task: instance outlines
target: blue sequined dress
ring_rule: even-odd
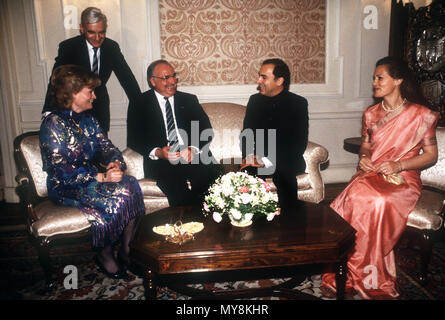
[[[117,160],[121,162],[123,171],[126,167],[121,153],[104,134],[95,118],[86,112],[80,113],[68,110],[54,112],[45,117],[40,128],[40,144],[44,170],[48,173],[47,184],[49,198],[58,204],[78,207],[87,215],[91,225],[93,247],[103,247],[112,244],[118,240],[125,227],[132,219],[145,213],[142,192],[136,179],[131,176],[126,176],[118,183],[110,182],[100,183],[95,179],[99,169],[92,163],[99,163],[105,166],[109,163]]]

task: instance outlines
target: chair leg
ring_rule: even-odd
[[[47,238],[43,238],[38,240],[38,247],[37,245],[39,262],[44,272],[44,274],[46,282],[44,291],[49,291],[53,289],[54,289],[55,285],[56,284],[54,279],[53,278],[53,270],[51,262],[50,253],[50,243],[48,239]]]
[[[427,282],[428,267],[430,260],[432,252],[433,240],[433,233],[427,230],[423,230],[421,236],[422,234],[421,245],[421,268],[420,273],[419,280],[422,285],[425,285]]]

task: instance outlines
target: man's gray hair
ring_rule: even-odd
[[[81,23],[84,28],[88,24],[93,24],[98,22],[103,21],[105,25],[105,28],[107,28],[107,19],[106,17],[99,8],[93,7],[89,7],[84,10],[83,11],[81,15]]]

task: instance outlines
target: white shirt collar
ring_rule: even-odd
[[[94,52],[93,47],[89,42],[88,40],[85,40],[88,48],[88,51],[90,51]],[[99,54],[101,48],[99,46],[98,51]]]
[[[160,94],[160,93],[153,89],[162,111],[165,113],[165,107],[166,101],[163,95]],[[172,96],[168,98],[173,110],[174,107],[174,96]]]

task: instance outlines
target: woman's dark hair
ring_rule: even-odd
[[[289,68],[286,63],[282,60],[277,58],[272,58],[274,59],[268,59],[263,61],[262,65],[269,64],[275,65],[274,66],[274,68],[273,73],[276,79],[280,77],[284,78],[283,86],[286,91],[289,91],[290,83],[290,72]]]
[[[70,109],[73,101],[73,95],[81,91],[85,87],[94,89],[100,85],[101,81],[97,75],[80,66],[74,65],[62,65],[55,69],[51,77],[51,85],[52,83],[51,96],[55,101],[58,109]]]
[[[414,103],[423,105],[428,107],[428,102],[424,96],[421,88],[415,78],[413,72],[409,68],[406,62],[400,59],[395,57],[387,56],[377,61],[376,67],[381,66],[386,66],[389,75],[394,79],[403,79],[400,88],[401,96],[409,101]]]

